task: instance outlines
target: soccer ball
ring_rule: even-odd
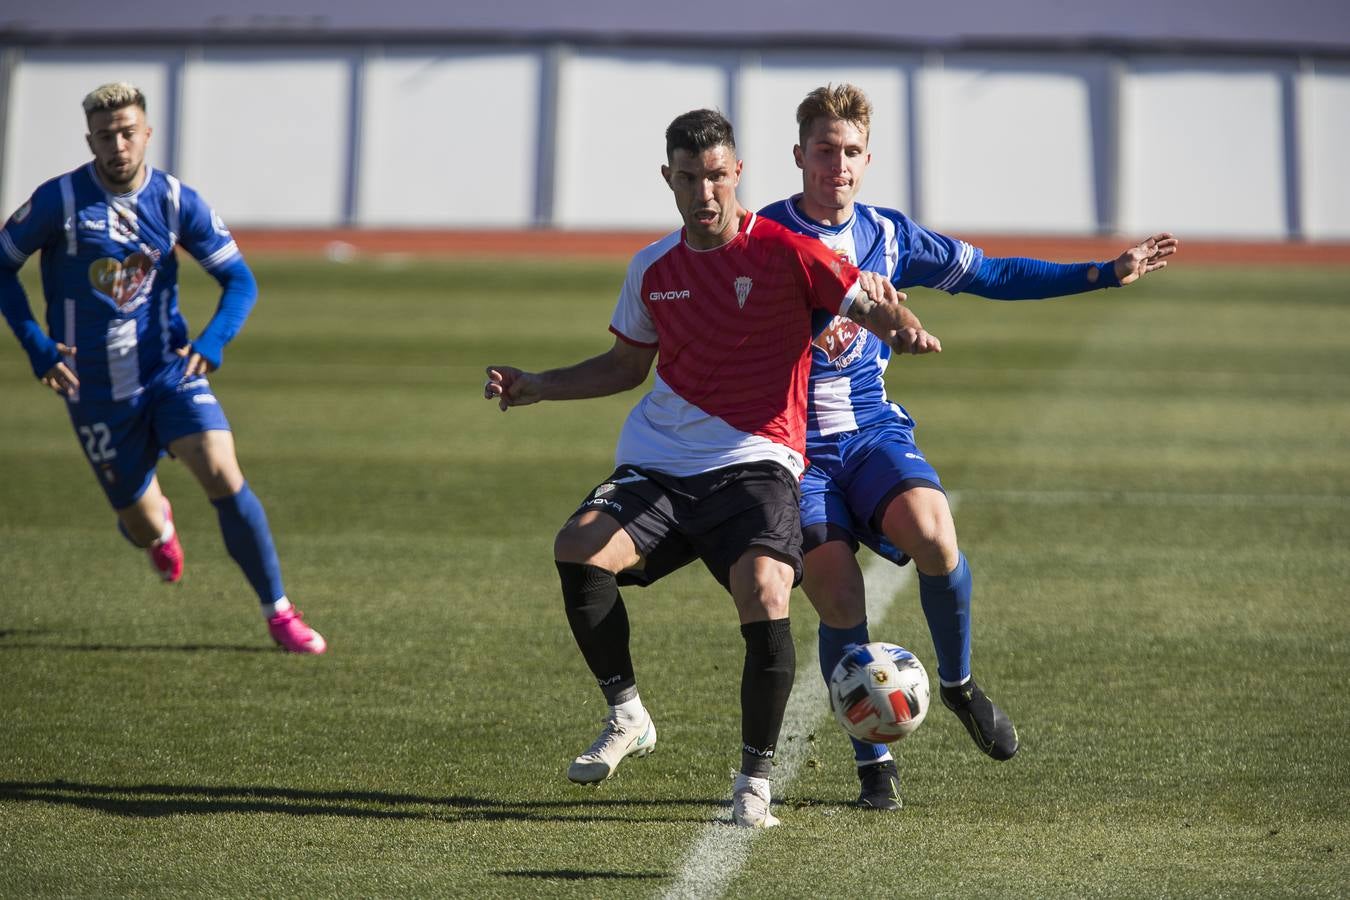
[[[832,710],[843,729],[858,740],[873,743],[890,743],[908,736],[922,723],[930,703],[930,685],[926,670],[914,655],[900,646],[882,642],[852,646],[835,667],[829,682],[829,699]]]

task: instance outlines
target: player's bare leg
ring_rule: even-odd
[[[171,506],[162,492],[156,475],[152,475],[146,490],[131,505],[116,510],[120,530],[136,546],[145,549],[152,568],[161,579],[168,583],[176,583],[181,579],[184,568],[184,553],[173,522]]]
[[[216,509],[227,551],[240,567],[258,596],[270,635],[285,651],[318,655],[326,650],[326,641],[319,633],[308,626],[286,596],[269,525],[263,507],[248,485],[238,464],[232,432],[222,430],[209,430],[184,436],[172,442],[169,450],[192,472]]]
[[[998,761],[1009,759],[1018,751],[1017,729],[1003,711],[988,698],[970,674],[971,631],[970,616],[971,578],[969,568],[958,547],[955,528],[946,494],[934,488],[916,486],[893,497],[882,514],[882,529],[888,539],[914,560],[920,584],[920,598],[938,656],[941,698],[944,705],[958,716],[980,750]]]
[[[740,827],[774,827],[780,822],[771,812],[770,774],[775,751],[795,673],[795,650],[790,629],[789,602],[794,575],[793,566],[786,558],[756,546],[744,554],[730,569],[729,584],[739,617],[746,650],[741,687],[742,729],[742,763],[733,787],[733,822]]]
[[[657,740],[655,726],[638,693],[629,648],[629,629],[627,613],[617,586],[616,573],[643,563],[631,538],[614,518],[598,510],[589,510],[569,520],[555,539],[555,560],[562,585],[566,613],[573,635],[607,702],[607,713],[600,733],[590,747],[571,762],[566,776],[578,784],[596,784],[610,777],[625,758],[645,756],[653,750]]]

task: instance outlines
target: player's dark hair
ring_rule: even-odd
[[[681,149],[696,156],[713,147],[724,146],[735,151],[734,131],[730,122],[718,111],[700,108],[681,115],[671,122],[666,131],[666,149],[668,163],[672,158],[674,150]]]

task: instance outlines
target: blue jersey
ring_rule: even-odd
[[[78,349],[73,365],[80,380],[79,394],[72,402],[122,401],[139,396],[178,360],[175,350],[188,344],[188,328],[179,308],[175,246],[180,246],[217,278],[233,266],[242,266],[240,251],[223,223],[197,193],[171,175],[147,167],[141,187],[125,195],[112,195],[102,186],[91,163],[42,184],[0,231],[0,267],[16,271],[33,253],[40,252],[41,279],[46,302],[46,330],[52,339]],[[50,347],[36,349],[15,326],[37,369]]]
[[[837,227],[808,220],[795,205],[798,195],[763,208],[760,214],[803,234],[816,237],[842,257],[862,269],[882,273],[899,288],[921,285],[957,294],[972,282],[984,258],[981,250],[965,242],[927,230],[896,210],[856,203],[850,219]],[[845,317],[825,317],[817,319],[809,384],[807,454],[813,461],[835,456],[835,437],[882,423],[914,425],[905,409],[887,399],[883,378],[891,349],[866,329]]]

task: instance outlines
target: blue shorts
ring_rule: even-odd
[[[801,521],[806,553],[828,540],[847,539],[855,548],[860,543],[899,565],[906,563],[909,558],[881,534],[877,519],[886,503],[897,494],[912,487],[923,486],[943,490],[938,474],[914,442],[911,427],[887,424],[849,433],[818,453],[808,448],[811,463],[801,481]]]
[[[210,430],[230,430],[228,421],[205,377],[200,376],[187,380],[182,377],[185,362],[172,366],[149,384],[141,394],[124,401],[67,403],[68,412],[85,454],[112,507],[117,510],[131,505],[148,487],[160,457],[167,452],[169,444],[181,437]]]

